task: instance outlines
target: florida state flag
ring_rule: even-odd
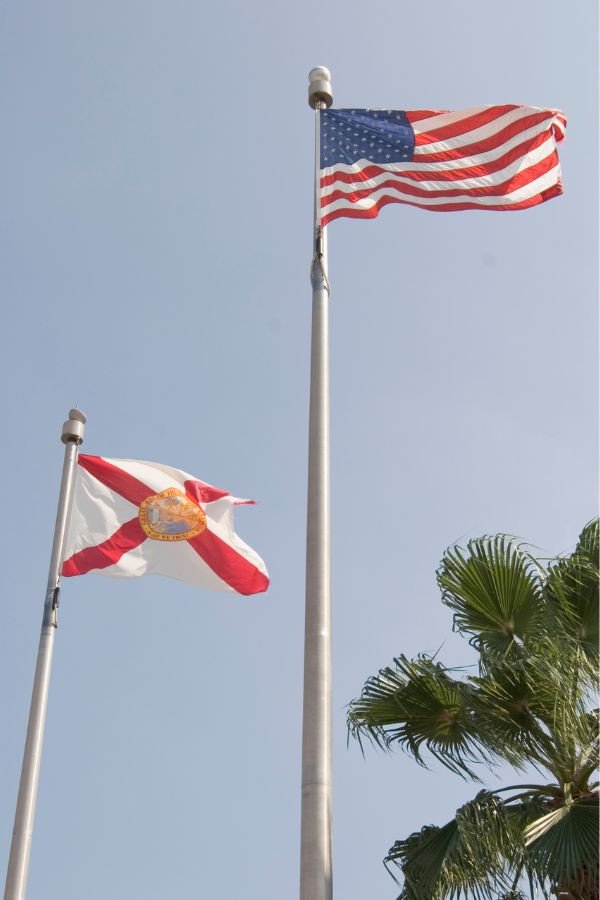
[[[175,578],[210,590],[227,591],[248,595],[265,591],[269,584],[268,572],[262,558],[236,535],[233,529],[233,506],[254,501],[236,499],[225,491],[203,482],[182,471],[156,463],[132,460],[109,459],[81,454],[79,458],[73,506],[62,574],[68,577],[90,572],[119,577],[134,577],[152,573]]]

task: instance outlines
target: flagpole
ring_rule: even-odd
[[[330,290],[327,275],[327,254],[326,235],[320,221],[320,110],[330,107],[333,99],[329,70],[318,66],[309,73],[308,102],[315,111],[315,191],[313,259],[311,268],[312,312],[307,523],[305,625],[302,764],[300,900],[332,900],[331,821],[332,765],[331,734],[331,609],[330,586],[330,488],[328,311]]]
[[[25,900],[38,785],[54,643],[57,623],[60,577],[64,553],[64,546],[72,502],[78,447],[83,439],[86,417],[79,409],[71,409],[62,430],[61,439],[65,446],[65,452],[41,631],[23,759],[5,889],[4,900]]]

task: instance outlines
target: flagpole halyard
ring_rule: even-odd
[[[80,410],[72,408],[62,430],[61,439],[65,445],[65,452],[42,624],[29,717],[6,881],[4,900],[24,900],[26,891],[44,732],[55,635],[57,626],[58,599],[65,540],[67,532],[73,493],[78,447],[83,440],[86,417]]]
[[[327,275],[327,245],[320,219],[320,110],[332,105],[332,93],[329,70],[318,66],[309,73],[309,104],[315,111],[315,195],[313,260],[311,269],[312,313],[307,521],[305,632],[303,714],[300,900],[332,900],[331,821],[332,765],[331,734],[331,608],[330,585],[330,488],[328,311],[330,290]]]

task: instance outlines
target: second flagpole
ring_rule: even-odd
[[[320,221],[320,111],[331,106],[333,100],[329,70],[318,66],[309,73],[308,103],[315,111],[315,205],[313,258],[311,267],[312,311],[307,526],[305,628],[303,715],[300,888],[300,900],[332,900],[331,807],[332,803],[331,646],[330,546],[329,368],[328,316],[330,291],[328,282],[326,235]]]
[[[83,439],[86,417],[80,410],[71,408],[68,419],[63,426],[61,439],[65,446],[65,452],[45,602],[28,724],[6,881],[4,900],[25,900],[32,836],[35,814],[54,642],[57,624],[58,597],[65,542],[72,501],[78,447]]]

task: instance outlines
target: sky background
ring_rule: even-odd
[[[475,211],[438,215],[399,205],[387,206],[376,221],[337,220],[329,228],[331,312],[334,736],[334,894],[340,900],[393,900],[398,891],[380,861],[392,843],[427,823],[444,823],[476,789],[435,765],[429,773],[404,756],[347,746],[345,708],[369,676],[401,653],[436,652],[449,664],[472,663],[471,650],[451,632],[451,614],[440,602],[434,574],[445,546],[502,530],[529,540],[543,556],[569,551],[597,508],[598,78],[596,2],[506,1],[501,7],[472,2],[400,4],[232,2],[208,5],[185,0],[52,1],[0,4],[0,283],[2,287],[2,462],[0,684],[0,852],[7,861],[63,459],[60,426],[75,403],[89,416],[84,447],[87,453],[161,461],[259,503],[236,511],[237,530],[267,561],[273,582],[267,594],[252,598],[205,592],[158,577],[124,581],[87,576],[63,586],[29,883],[30,900],[230,900],[286,900],[298,894],[301,730],[314,118],[307,104],[307,72],[318,64],[331,68],[335,106],[444,109],[512,102],[563,109],[568,118],[567,140],[560,146],[565,195],[528,211],[496,214]]]

